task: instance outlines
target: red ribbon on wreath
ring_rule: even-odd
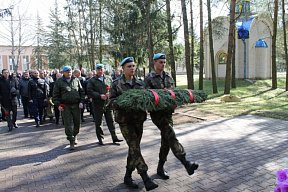
[[[190,95],[190,100],[192,104],[194,100],[193,92],[192,94],[191,90],[187,89],[185,89]]]
[[[150,89],[146,89],[149,91],[153,93],[155,100],[155,106],[157,106],[159,102],[159,98],[158,94],[154,91]]]
[[[175,94],[172,90],[165,88],[163,89],[171,93],[171,96],[175,99],[176,99],[176,95]]]
[[[7,117],[9,115],[9,111],[6,111],[5,114]]]

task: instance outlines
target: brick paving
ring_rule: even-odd
[[[170,152],[165,168],[170,174],[170,180],[162,180],[156,173],[160,140],[159,132],[150,119],[146,121],[141,145],[143,155],[149,167],[149,174],[159,186],[155,191],[166,192],[164,191],[188,192],[192,191],[199,192],[250,192],[254,191],[261,192],[273,191],[277,169],[284,168],[283,158],[288,157],[287,146],[288,122],[280,120],[248,115],[232,118],[206,122],[184,124],[175,126],[175,131],[179,140],[185,148],[188,159],[196,161],[201,165],[194,175],[189,176],[179,161]],[[63,126],[58,126],[48,121],[40,128],[36,128],[32,119],[23,119],[20,111],[18,121],[19,128],[7,133],[7,122],[0,122],[0,191],[29,191],[45,192],[56,191],[70,191],[85,192],[89,191],[106,192],[146,191],[140,176],[134,171],[133,177],[139,185],[139,189],[131,190],[123,184],[128,146],[123,142],[119,145],[114,145],[104,122],[104,128],[106,136],[104,140],[105,146],[99,146],[96,139],[94,124],[86,112],[86,120],[83,124],[78,137],[79,143],[74,151],[70,151],[65,135]],[[117,124],[117,133],[119,138],[123,138],[119,129]]]

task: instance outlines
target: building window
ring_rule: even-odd
[[[0,72],[2,72],[3,67],[2,56],[0,54]]]
[[[12,56],[9,56],[9,69],[10,71],[14,71],[12,59]],[[15,63],[15,60],[14,61]]]
[[[28,70],[29,68],[29,63],[30,59],[29,61],[29,56],[23,56],[22,58],[23,70]]]
[[[225,53],[220,53],[218,59],[218,63],[221,64],[226,64],[227,60],[227,54]]]

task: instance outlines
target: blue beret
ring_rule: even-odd
[[[99,69],[104,68],[104,65],[102,64],[97,64],[95,67],[95,69]]]
[[[73,69],[69,66],[64,66],[62,70],[63,72],[72,70]]]
[[[156,53],[158,54],[154,55],[153,60],[162,59],[166,59],[166,55],[161,53]]]
[[[123,66],[125,63],[134,62],[134,58],[132,57],[128,57],[124,59],[123,59],[121,63],[120,62],[120,66]]]

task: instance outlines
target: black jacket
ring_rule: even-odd
[[[28,87],[28,99],[31,100],[32,98],[41,99],[39,98],[47,99],[48,90],[47,88],[48,86],[44,79],[39,78],[35,78],[34,76],[29,80]]]
[[[2,76],[0,78],[0,104],[5,108],[9,108],[12,106],[17,106],[18,103],[17,96],[19,93],[19,85],[17,80],[11,76],[9,76],[8,81]]]

